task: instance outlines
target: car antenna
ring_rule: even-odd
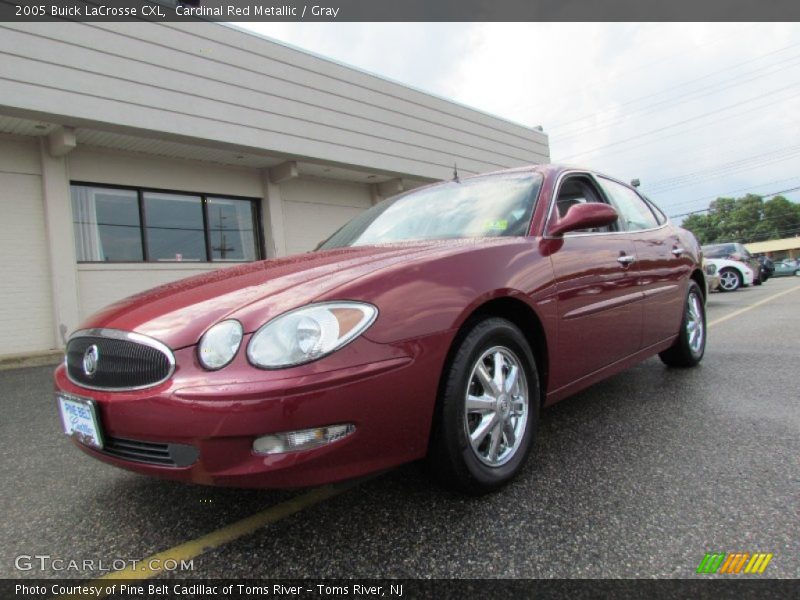
[[[460,180],[458,174],[457,168],[457,164],[458,163],[454,162],[453,181],[460,184]]]

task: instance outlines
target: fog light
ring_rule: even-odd
[[[311,449],[342,439],[355,431],[355,426],[350,423],[317,428],[272,434],[259,437],[253,443],[253,451],[257,454],[273,454],[293,452]]]

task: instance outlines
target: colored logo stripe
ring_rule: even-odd
[[[726,556],[724,553],[707,553],[701,562],[697,569],[696,573],[716,573]]]
[[[760,574],[764,572],[767,566],[773,557],[773,553],[756,553],[751,555],[750,553],[706,553],[696,571],[697,573],[712,574],[719,572],[721,574],[738,574],[742,572],[753,574]]]
[[[737,573],[741,570],[748,558],[750,557],[749,553],[730,553],[719,571],[721,573],[731,573],[729,574]]]
[[[767,566],[773,557],[772,553],[767,554],[765,553],[754,554],[744,571],[746,573],[758,573],[760,574],[764,572]]]

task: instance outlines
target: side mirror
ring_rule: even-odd
[[[556,222],[550,225],[547,234],[554,237],[561,236],[565,233],[578,230],[603,227],[607,226],[615,222],[619,217],[617,212],[611,205],[600,203],[584,203],[573,205],[564,216],[559,218]]]

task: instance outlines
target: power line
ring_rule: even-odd
[[[570,160],[575,157],[598,152],[602,150],[657,133],[682,125],[687,124],[712,115],[732,109],[765,97],[774,95],[787,90],[798,89],[798,83],[792,83],[792,84],[754,96],[745,100],[728,105],[722,108],[704,113],[664,126],[641,133],[631,137],[622,139],[562,158],[561,160]],[[791,98],[798,96],[800,92],[788,96]],[[786,98],[777,101],[784,101],[788,98]],[[767,105],[774,104],[769,102]]]
[[[769,241],[772,239],[779,239],[787,237],[796,237],[800,232],[800,228],[792,228],[790,229],[778,230],[774,232],[763,232],[755,234],[751,236],[739,236],[730,241],[738,242],[746,244],[762,241]],[[715,244],[719,242],[711,242]]]
[[[782,68],[771,71],[757,70],[748,73],[755,73],[753,77],[745,78],[738,76],[724,81],[734,81],[730,85],[724,86],[713,84],[688,93],[665,99],[655,103],[644,106],[640,108],[628,111],[624,114],[565,133],[558,135],[559,139],[570,139],[594,131],[608,129],[610,125],[626,121],[637,115],[651,113],[666,104],[676,105],[685,102],[693,101],[706,96],[712,95],[731,88],[748,83],[757,79],[775,74],[785,69],[797,67],[800,62],[795,62]],[[796,61],[800,58],[800,54],[770,66],[774,66],[789,61]],[[707,90],[705,93],[698,93]]]
[[[767,194],[753,194],[761,197],[762,199],[767,198],[771,198],[782,194],[800,190],[800,186],[790,188]],[[711,207],[706,208],[670,216],[670,218],[679,218],[695,214],[699,214],[710,211]]]
[[[738,175],[745,172],[767,167],[796,158],[800,153],[800,149],[781,157],[770,159],[765,159],[749,162],[744,166],[735,166],[718,172],[696,177],[690,180],[678,183],[654,191],[647,189],[654,195],[661,195],[682,188],[700,185],[710,180],[716,179],[734,174]]]
[[[615,108],[628,106],[637,102],[667,93],[686,86],[711,77],[720,73],[738,68],[745,64],[756,62],[766,57],[774,55],[795,47],[800,46],[800,43],[794,43],[738,63],[693,79],[688,80],[671,87],[623,102]],[[599,113],[608,112],[614,108],[606,108],[589,115],[572,119],[549,126],[548,129],[551,132],[567,125],[594,117]]]
[[[631,74],[686,54],[695,54],[699,48],[702,48],[714,45],[754,27],[750,24],[737,29],[732,32],[683,50],[671,53],[658,59],[630,67],[627,72]],[[560,90],[561,94],[568,95],[586,90],[586,83],[580,85]],[[564,124],[572,122],[578,119],[572,119],[568,121],[556,122],[552,127],[558,128]],[[778,52],[784,50],[784,48],[780,48],[774,52]],[[659,31],[655,35],[662,35]],[[519,108],[518,104],[513,108]]]
[[[782,225],[785,225],[782,217],[779,218],[775,217],[766,217],[763,216],[757,221],[757,225],[765,225],[769,227],[777,227],[779,230]]]
[[[695,126],[695,129],[705,127],[729,120],[733,118],[751,113],[779,103],[785,102],[799,95],[794,93],[793,95],[760,105],[746,110],[723,116],[717,119],[707,119],[702,123]],[[683,136],[687,133],[681,130],[670,133],[663,134],[656,139],[645,140],[637,144],[632,144],[619,148],[613,148],[604,152],[604,156],[611,155],[638,149],[663,140],[679,136]],[[567,160],[559,156],[558,161],[562,162]],[[668,129],[671,127],[661,128]]]
[[[671,153],[671,158],[677,159],[672,161],[668,159],[662,160],[657,157],[659,171],[672,171],[683,172],[689,167],[693,167],[708,154],[710,148],[714,157],[720,159],[732,156],[741,156],[742,149],[748,147],[756,142],[763,142],[752,148],[752,152],[759,153],[774,149],[775,133],[759,127],[756,131],[731,129],[705,142],[678,145]],[[652,167],[654,157],[648,153],[643,153],[630,161],[626,161],[626,168],[630,171],[636,171],[642,168]],[[800,128],[792,129],[800,125],[800,120],[788,120],[780,124],[782,133],[800,134]],[[740,142],[745,140],[750,143],[746,146]],[[759,123],[756,119],[749,124]]]
[[[658,180],[648,185],[648,189],[654,192],[672,189],[679,187],[686,182],[699,178],[705,179],[717,173],[725,172],[755,163],[763,162],[768,159],[780,159],[791,157],[800,152],[800,143],[757,155],[751,155],[732,161],[704,169],[678,176]]]
[[[694,204],[719,198],[726,197],[730,194],[746,190],[751,190],[755,187],[769,186],[775,184],[780,184],[800,179],[800,175],[788,178],[775,180],[758,184],[754,186],[750,185],[727,191],[723,193],[679,202],[670,205],[670,210],[680,207]],[[749,192],[758,195],[761,195],[754,192]]]

